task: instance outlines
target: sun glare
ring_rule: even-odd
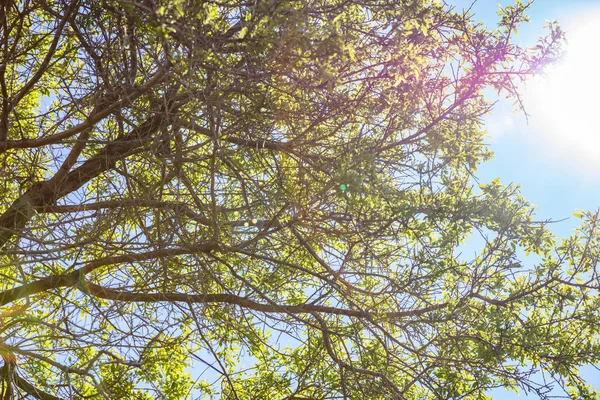
[[[587,19],[567,30],[567,41],[566,52],[562,61],[548,70],[545,74],[534,81],[526,93],[526,101],[534,123],[539,126],[545,142],[556,152],[561,160],[569,160],[581,166],[600,168],[600,51],[598,45],[600,41],[600,17],[592,21]]]

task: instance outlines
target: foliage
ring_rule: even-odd
[[[0,160],[1,338],[3,398],[148,399],[218,398],[485,399],[490,388],[503,387],[546,395],[551,385],[561,385],[575,398],[598,398],[578,376],[577,367],[599,361],[598,214],[581,214],[583,225],[572,237],[559,242],[515,188],[496,181],[476,186],[473,179],[478,164],[490,157],[480,117],[490,111],[489,88],[520,103],[516,86],[557,56],[563,34],[556,23],[534,49],[522,49],[511,42],[530,5],[520,3],[500,9],[498,26],[492,30],[434,0],[199,1],[195,0],[7,0],[0,4]],[[472,259],[461,252],[475,237],[481,248]]]

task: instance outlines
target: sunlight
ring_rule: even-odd
[[[564,59],[558,64],[550,68],[544,76],[537,79],[527,89],[525,99],[534,123],[540,126],[546,144],[557,153],[560,159],[579,166],[592,167],[600,167],[600,131],[598,121],[600,114],[600,53],[597,48],[600,37],[600,17],[592,19],[583,18],[566,32],[568,42]]]

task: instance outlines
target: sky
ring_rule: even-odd
[[[600,101],[595,98],[600,91],[600,52],[596,50],[600,39],[600,0],[537,0],[529,10],[530,23],[521,27],[515,41],[520,45],[531,46],[546,32],[542,27],[549,20],[558,20],[567,35],[568,42],[563,62],[524,88],[525,107],[530,115],[528,122],[522,113],[512,114],[513,106],[509,101],[500,102],[492,113],[485,118],[486,126],[489,136],[487,141],[495,155],[493,160],[481,166],[478,174],[483,182],[499,177],[504,184],[512,183],[519,184],[526,199],[536,205],[539,219],[551,218],[558,220],[571,217],[566,221],[553,225],[552,229],[560,236],[569,235],[579,221],[570,215],[578,209],[593,211],[600,206],[600,124],[594,121],[600,114]],[[477,19],[493,27],[497,20],[496,12],[498,4],[509,5],[510,1],[479,0],[472,9]],[[473,0],[451,0],[457,8],[469,6]]]
[[[569,236],[581,221],[571,216],[577,209],[592,211],[600,208],[600,101],[600,0],[536,0],[529,10],[530,23],[520,27],[515,43],[530,47],[545,33],[543,26],[549,21],[557,20],[567,34],[566,52],[561,62],[524,87],[523,98],[529,116],[528,120],[520,113],[513,114],[512,102],[501,101],[485,121],[490,148],[495,154],[494,159],[480,166],[477,176],[482,183],[499,177],[503,184],[518,183],[525,198],[536,206],[538,220],[565,220],[554,224],[550,227],[559,237]],[[473,6],[474,18],[492,28],[496,25],[498,5],[510,5],[512,1],[479,0]],[[581,368],[581,376],[600,390],[600,372],[589,366]],[[538,398],[499,389],[492,392],[493,397],[500,400]],[[473,0],[445,0],[459,9],[471,7]]]

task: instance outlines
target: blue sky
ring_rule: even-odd
[[[495,156],[493,160],[481,166],[478,175],[484,182],[499,177],[504,184],[512,183],[519,184],[526,199],[536,205],[539,219],[552,218],[556,220],[569,217],[577,209],[594,210],[600,206],[600,124],[591,128],[598,137],[596,142],[580,139],[581,152],[561,142],[565,137],[577,141],[579,133],[574,129],[550,132],[548,124],[552,124],[543,108],[547,105],[533,94],[525,94],[525,105],[530,115],[528,123],[522,113],[512,114],[513,105],[506,101],[499,103],[493,113],[485,118],[489,136],[488,141]],[[516,42],[528,46],[534,45],[538,37],[545,33],[543,27],[547,20],[557,20],[567,32],[567,41],[583,25],[597,25],[595,44],[590,53],[596,52],[600,37],[600,1],[566,0],[537,0],[530,9],[531,22],[521,27]],[[475,18],[491,26],[497,22],[496,12],[498,4],[509,5],[512,1],[501,1],[479,0],[473,8]],[[555,224],[552,229],[560,236],[568,235],[578,223],[577,219],[571,218],[564,222]],[[460,7],[468,7],[473,0],[453,0],[448,2]],[[547,77],[539,79],[538,85],[545,85],[554,78],[551,73]],[[589,147],[599,148],[598,158],[594,153],[586,154]],[[597,101],[597,112],[600,116],[600,101]],[[570,41],[567,48],[578,44]],[[594,80],[596,76],[590,76],[585,79]],[[586,159],[597,158],[596,163]],[[600,66],[596,66],[600,75]]]
[[[600,0],[537,0],[529,9],[530,23],[520,27],[516,43],[531,47],[544,32],[543,26],[549,20],[557,20],[567,33],[567,52],[561,66],[539,78],[525,89],[525,105],[530,115],[528,122],[522,114],[512,114],[512,103],[500,102],[492,113],[485,118],[486,128],[489,134],[488,142],[495,155],[494,159],[480,167],[478,176],[483,183],[499,177],[504,184],[520,184],[522,193],[527,200],[536,205],[538,220],[569,218],[553,225],[552,230],[559,236],[568,236],[580,221],[570,215],[578,209],[593,211],[600,207],[600,124],[594,121],[600,114],[600,100],[595,99],[600,91],[600,78],[600,57],[598,49],[600,41]],[[498,5],[510,5],[511,1],[478,0],[472,8],[476,19],[492,27],[496,24]],[[582,376],[596,388],[600,388],[600,372],[589,366],[581,369]],[[517,395],[500,389],[490,393],[496,399],[517,399],[530,398],[524,394]],[[445,0],[459,9],[471,6],[473,0]]]

